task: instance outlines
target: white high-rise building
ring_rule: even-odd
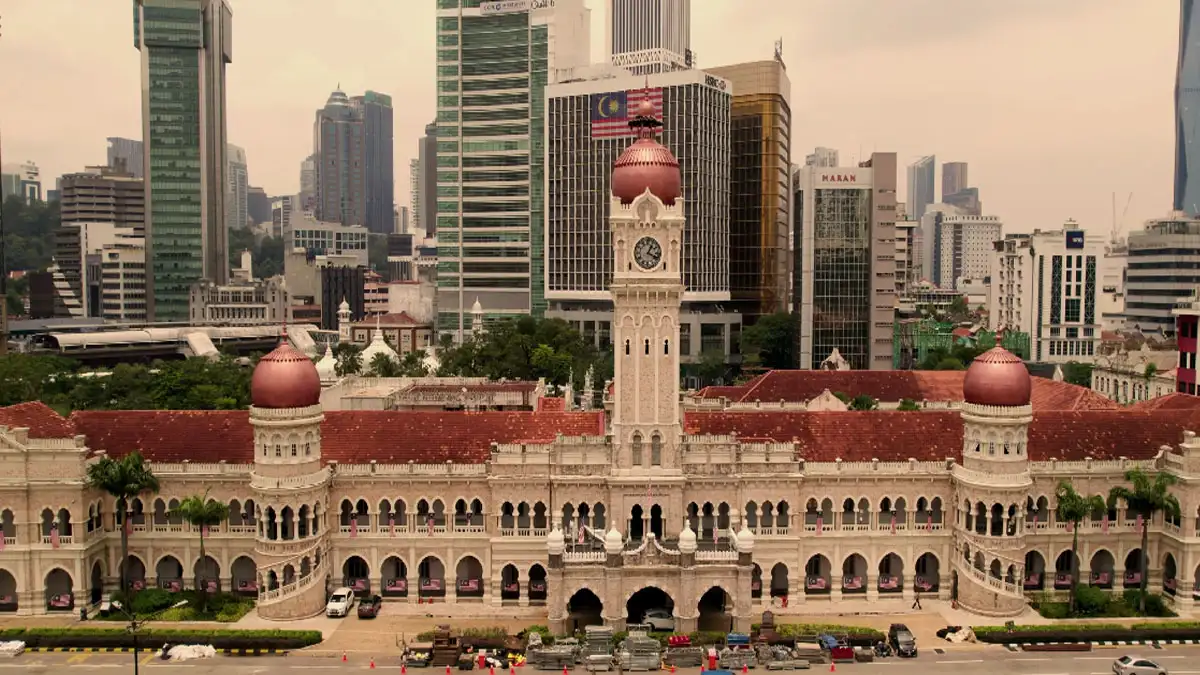
[[[922,221],[923,245],[929,255],[924,258],[925,272],[929,280],[941,289],[959,289],[959,279],[980,280],[987,276],[990,270],[994,242],[1002,238],[1002,222],[997,216],[972,216],[953,213],[949,211],[930,211]]]
[[[821,147],[816,147],[813,153],[806,155],[805,162],[805,166],[812,167],[836,167],[840,166],[839,159],[839,151],[833,148]]]
[[[422,180],[421,163],[419,158],[412,158],[409,164],[410,214],[410,223],[412,230],[424,232],[425,226],[422,216],[423,206],[422,208],[421,190]]]
[[[232,144],[227,144],[227,171],[228,191],[226,200],[227,222],[229,227],[245,228],[249,223],[248,188],[248,168],[245,150]]]
[[[909,214],[918,220],[924,216],[927,206],[935,202],[935,187],[936,157],[931,155],[923,157],[907,167],[907,199],[906,203]]]
[[[613,65],[629,69],[636,74],[658,73],[693,68],[693,57],[690,47],[690,0],[606,0],[607,13],[605,46],[607,61]]]
[[[1010,235],[993,243],[990,265],[991,282],[988,299],[989,320],[993,329],[1018,331],[1030,335],[1030,356],[1034,361],[1058,363],[1073,361],[1091,362],[1100,352],[1102,327],[1097,305],[1105,248],[1104,236],[1088,234],[1073,221],[1069,221],[1059,230]]]

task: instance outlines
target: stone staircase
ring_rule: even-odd
[[[316,560],[316,552],[322,548],[320,544],[294,556],[271,565],[270,569],[278,570],[289,564],[296,570],[296,577],[290,583],[280,584],[276,589],[260,589],[257,602],[258,615],[266,619],[285,620],[305,618],[317,615],[324,611],[326,604],[326,581],[330,568],[328,550],[321,551],[319,562],[313,563],[307,575],[300,576],[301,562],[306,556],[310,561]],[[265,578],[268,569],[260,569],[259,573]]]
[[[1004,551],[994,549],[982,538],[959,531],[952,562],[958,578],[957,600],[965,609],[982,615],[1002,617],[1020,615],[1026,607],[1026,599],[1023,591],[1024,561],[1015,559],[1005,552],[1011,548],[1016,549],[1020,544],[1011,539],[1004,542]],[[984,561],[984,570],[979,569],[963,557],[962,553],[964,544],[970,544],[971,559],[982,553]],[[990,573],[992,562],[998,560],[1002,577],[997,578]],[[1010,566],[1014,571],[1012,582],[1006,579]]]

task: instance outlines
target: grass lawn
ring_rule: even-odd
[[[252,610],[255,604],[253,599],[229,593],[208,594],[207,607],[202,611],[198,592],[191,590],[185,590],[178,593],[172,593],[159,589],[147,589],[134,593],[133,612],[139,618],[162,612],[155,621],[214,621],[226,623],[236,622]],[[120,622],[129,621],[122,612],[112,612],[106,618],[96,614],[95,619]],[[178,608],[171,607],[181,600],[186,600],[188,604]],[[120,593],[114,595],[114,600],[121,600]]]

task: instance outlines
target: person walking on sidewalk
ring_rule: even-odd
[[[922,610],[919,591],[914,592],[914,602],[911,609],[918,610]]]

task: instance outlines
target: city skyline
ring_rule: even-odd
[[[988,212],[1001,215],[1015,232],[1055,226],[1071,216],[1089,229],[1111,227],[1111,193],[1134,195],[1123,226],[1136,228],[1145,219],[1165,215],[1172,203],[1174,134],[1172,115],[1179,14],[1176,3],[1121,4],[1115,0],[1065,0],[1047,8],[1033,2],[1011,2],[1002,11],[982,6],[947,13],[945,1],[925,0],[900,12],[865,2],[808,2],[799,7],[773,0],[750,0],[735,10],[728,2],[692,8],[692,43],[701,69],[770,57],[774,40],[782,39],[794,91],[793,157],[802,157],[819,144],[841,150],[843,163],[857,162],[875,151],[894,151],[903,166],[928,153],[971,162],[973,183],[986,192]],[[292,35],[283,45],[272,40],[238,41],[238,60],[228,67],[229,140],[245,147],[255,183],[272,195],[298,192],[296,165],[308,155],[312,111],[339,82],[345,91],[378,90],[396,96],[395,184],[408,185],[408,163],[435,108],[435,3],[413,3],[402,8],[373,0],[357,0],[334,9],[309,0],[291,0],[289,13],[280,13],[278,0],[231,1],[239,35]],[[99,5],[72,0],[14,0],[6,6],[0,62],[39,62],[40,68],[13,70],[0,86],[0,96],[44,102],[0,110],[6,157],[34,160],[49,178],[103,162],[106,136],[139,137],[140,111],[137,54],[129,39],[128,10],[119,3]],[[303,48],[303,37],[349,31],[363,36],[355,44],[372,44],[371,60],[356,59],[354,49],[337,58]],[[923,85],[920,74],[932,63],[954,63],[956,93],[929,107],[928,98],[942,94]],[[602,1],[588,0],[592,13],[592,59],[601,59],[605,21]],[[69,118],[80,100],[88,100],[88,115]],[[846,88],[844,82],[872,78],[872,87]],[[889,40],[899,34],[929,36],[922,40]],[[735,43],[725,38],[735,26],[744,37]],[[1004,53],[1005,71],[993,67],[997,53]],[[1120,97],[1111,95],[1110,80],[1125,89]],[[1008,44],[1024,44],[1020,52],[1005,53]],[[406,204],[403,186],[396,203]]]

